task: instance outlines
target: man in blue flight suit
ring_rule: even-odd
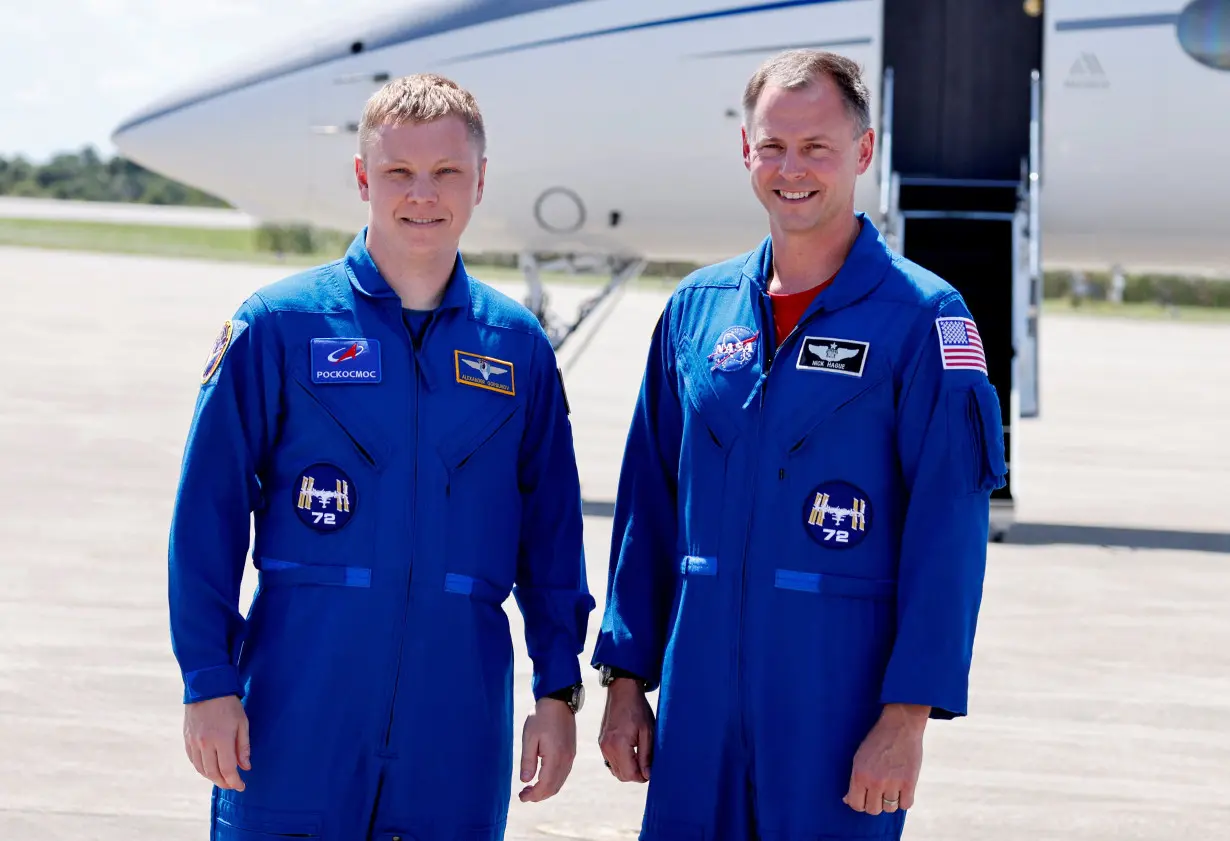
[[[521,775],[524,801],[541,801],[560,790],[575,756],[575,713],[583,700],[579,659],[593,602],[585,579],[580,492],[566,399],[551,344],[528,310],[467,275],[457,248],[482,193],[486,160],[482,117],[472,97],[446,78],[424,75],[391,81],[365,106],[355,167],[360,196],[369,203],[369,221],[342,258],[255,291],[224,326],[207,363],[186,448],[170,537],[170,610],[173,647],[185,681],[185,746],[196,770],[213,781],[212,840],[295,837],[490,841],[504,836],[512,779],[512,643],[503,603],[511,591],[524,617],[536,707],[523,728]],[[259,586],[246,620],[236,611],[253,513]]]
[[[918,778],[924,723],[966,714],[968,674],[985,565],[990,493],[1006,476],[999,402],[988,378],[976,326],[960,295],[943,280],[891,252],[866,215],[854,212],[854,184],[873,159],[867,91],[853,62],[824,52],[790,51],[766,61],[745,89],[744,155],[754,192],[768,211],[770,234],[755,250],[689,275],[670,298],[655,330],[626,448],[616,506],[607,606],[593,658],[608,693],[599,742],[617,779],[649,783],[642,840],[696,841],[899,838]],[[644,693],[660,688],[656,722]]]

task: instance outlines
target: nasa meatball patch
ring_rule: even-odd
[[[340,529],[348,523],[353,515],[357,501],[356,489],[350,479],[340,468],[328,463],[316,463],[304,470],[299,476],[293,487],[296,513],[304,524],[317,531],[330,532]]]
[[[759,332],[743,326],[732,326],[724,331],[719,337],[712,353],[707,357],[711,365],[711,371],[733,372],[744,368],[756,358],[759,338]]]
[[[497,392],[515,397],[515,370],[512,362],[455,349],[455,372],[457,383]]]
[[[313,384],[373,384],[381,382],[382,377],[380,345],[376,339],[352,338],[312,338],[310,358]]]
[[[855,547],[864,540],[872,524],[872,514],[870,500],[867,494],[857,487],[844,481],[835,480],[820,484],[811,491],[805,500],[802,513],[804,526],[810,538],[825,548],[843,549]]]
[[[796,369],[811,371],[823,371],[861,377],[863,373],[869,349],[869,342],[822,337],[805,336],[801,342],[801,347],[796,364]]]

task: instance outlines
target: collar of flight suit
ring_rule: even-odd
[[[819,293],[803,316],[805,318],[818,310],[833,311],[853,304],[871,294],[882,282],[892,261],[891,252],[881,234],[864,212],[859,212],[854,214],[861,224],[861,229],[847,257],[831,283]],[[772,237],[768,235],[750,255],[743,268],[743,274],[761,295],[768,295],[768,281],[772,268]]]
[[[399,296],[383,277],[366,246],[367,227],[365,225],[356,236],[347,250],[344,260],[347,274],[357,292],[369,298],[396,302],[398,306],[395,317],[399,323],[403,317]],[[452,273],[437,312],[452,309],[462,309],[473,317],[474,307],[471,291],[471,281],[461,255],[458,251]],[[439,380],[428,364],[418,367],[425,385],[429,391],[435,391]]]
[[[860,231],[848,255],[831,283],[819,292],[799,319],[799,325],[822,311],[835,311],[868,297],[882,282],[892,261],[892,255],[882,237],[865,213],[859,212],[854,214],[861,224]],[[742,275],[749,281],[752,292],[753,303],[763,330],[767,331],[772,318],[772,309],[768,292],[768,281],[772,267],[772,238],[770,234],[748,257],[744,264]],[[769,368],[778,350],[767,341],[761,341],[762,372],[742,406],[745,411],[763,394]]]
[[[349,279],[356,290],[367,297],[382,299],[398,299],[398,295],[383,277],[366,246],[367,226],[363,226],[347,250],[344,260]],[[442,301],[437,309],[441,310],[459,308],[468,310],[472,308],[470,280],[460,253],[458,251],[452,274],[446,287]]]

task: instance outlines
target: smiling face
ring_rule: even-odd
[[[829,77],[820,75],[804,87],[787,88],[770,84],[762,90],[743,130],[743,160],[750,173],[753,191],[768,213],[773,235],[800,234],[822,230],[836,220],[843,224],[853,212],[855,181],[870,165],[874,149],[874,133],[870,128],[862,132],[837,86]]]
[[[486,162],[464,119],[453,114],[427,121],[388,122],[376,128],[355,159],[355,171],[361,198],[369,204],[369,238],[387,244],[388,248],[401,254],[455,252],[461,237],[483,195]]]

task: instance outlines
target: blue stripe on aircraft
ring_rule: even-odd
[[[1074,31],[1104,29],[1113,29],[1175,25],[1181,16],[1177,13],[1156,13],[1140,15],[1081,19],[1061,21],[1056,23],[1056,31]]]
[[[424,20],[420,18],[399,28],[383,28],[368,35],[346,40],[344,44],[335,43],[268,67],[261,71],[214,83],[168,102],[156,103],[119,126],[113,133],[113,137],[140,125],[215,98],[295,73],[351,57],[351,43],[361,44],[364,53],[431,36],[540,11],[582,3],[589,0],[525,0],[514,5],[506,0],[481,0]],[[560,43],[643,29],[834,2],[857,2],[861,0],[786,0],[782,2],[763,3],[586,32],[457,57],[450,61],[457,62]]]
[[[873,43],[873,39],[869,37],[858,37],[854,38],[836,39],[821,42],[792,44],[786,44],[766,46],[742,48],[694,54],[691,58],[711,58],[776,52],[794,49],[828,49],[846,46],[865,46]]]
[[[172,98],[156,102],[118,127],[113,134],[118,134],[155,119],[215,98],[292,74],[372,51],[419,39],[546,10],[583,3],[588,0],[486,0],[470,0],[441,9],[416,10],[399,23],[382,21],[353,36],[324,43],[256,69],[246,69],[225,78],[199,85]]]
[[[351,57],[353,44],[361,44],[361,54],[423,38],[532,13],[585,2],[590,0],[522,0],[515,5],[504,0],[478,0],[425,19],[420,17],[399,27],[389,28],[386,24],[368,34],[327,45],[262,69],[213,83],[177,97],[173,100],[156,103],[126,121],[113,132],[113,137],[143,124],[218,97],[299,72]],[[780,0],[667,18],[567,35],[459,56],[444,63],[454,63],[608,35],[723,18],[840,2],[859,2],[863,0]]]
[[[861,2],[861,0],[780,0],[776,2],[764,3],[660,19],[549,38],[458,56],[443,63],[451,64],[577,41],[612,35],[702,21],[839,2]]]

